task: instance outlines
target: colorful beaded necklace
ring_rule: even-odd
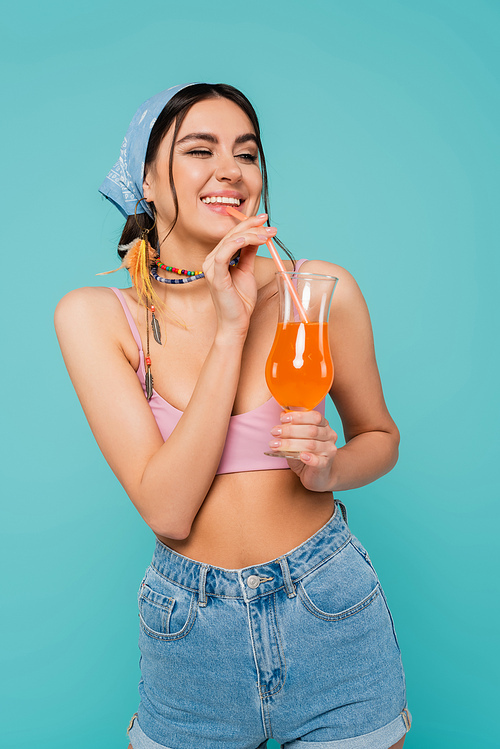
[[[155,259],[155,263],[151,268],[150,272],[153,279],[162,283],[171,284],[181,284],[204,278],[204,274],[203,271],[191,271],[166,265],[162,263],[159,257]],[[160,269],[178,274],[184,276],[184,278],[173,279],[161,277],[159,276],[155,265]],[[230,261],[230,267],[234,266],[239,262],[240,253],[236,257]]]
[[[155,262],[159,269],[179,274],[179,275],[192,276],[202,274],[203,272],[202,270],[196,271],[189,271],[184,269],[180,269],[172,266],[168,266],[161,262],[161,260],[158,256],[155,261]]]

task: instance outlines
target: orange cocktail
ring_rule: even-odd
[[[330,353],[327,323],[311,322],[305,323],[295,322],[279,323],[273,345],[266,364],[266,381],[270,391],[276,400],[287,410],[312,410],[324,397],[330,389],[333,381],[333,364]]]
[[[329,346],[328,323],[331,300],[338,279],[333,276],[295,272],[278,272],[276,276],[279,290],[279,316],[275,339],[265,366],[266,381],[271,394],[285,410],[311,410],[318,405],[330,390],[333,380],[333,364]],[[265,454],[280,457],[297,457],[298,453],[286,450],[266,452]]]

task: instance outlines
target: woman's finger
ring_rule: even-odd
[[[305,439],[292,439],[276,438],[269,441],[269,447],[273,450],[280,451],[280,450],[300,453],[304,452],[329,457],[335,453],[337,449],[333,440],[324,441]]]
[[[303,460],[311,465],[319,464],[316,458],[321,458],[327,461],[336,453],[336,447],[337,435],[320,412],[316,411],[308,411],[302,412],[295,411],[291,412],[282,412],[281,417],[281,424],[274,427],[271,431],[273,438],[269,443],[272,450],[282,450],[303,453],[315,457],[314,461],[308,458]]]
[[[249,273],[254,274],[255,260],[259,249],[259,245],[249,245],[242,248],[238,263],[231,270],[233,277],[239,273]]]
[[[256,227],[264,225],[268,218],[268,214],[265,213],[249,217],[243,221],[235,220],[234,227],[225,235],[230,236],[236,232],[240,229],[244,231],[251,227]]]
[[[293,424],[297,425],[306,424],[310,424],[320,426],[326,426],[328,423],[324,416],[318,411],[310,410],[312,411],[284,411],[281,413],[280,420],[282,424]]]
[[[275,426],[271,431],[272,436],[282,439],[290,439],[313,440],[320,442],[325,442],[330,440],[337,441],[337,435],[326,422],[324,425],[307,424],[301,425],[294,425],[286,424],[279,426]]]
[[[312,468],[316,468],[320,469],[325,466],[328,462],[329,458],[324,456],[306,452],[301,452],[298,460],[304,464]]]
[[[257,230],[250,230],[244,233],[240,233],[235,237],[225,237],[207,257],[203,265],[203,270],[206,276],[210,277],[211,272],[216,273],[218,276],[227,274],[228,267],[231,260],[238,251],[248,247],[259,246],[263,244],[272,236],[277,232],[273,227],[273,231],[269,233]]]
[[[264,226],[264,224],[267,219],[267,214],[262,214],[259,216],[250,217],[246,220],[240,223],[236,223],[234,227],[229,230],[215,249],[216,251],[225,240],[241,236],[250,231],[254,230],[261,233],[266,233],[267,229],[272,228]]]

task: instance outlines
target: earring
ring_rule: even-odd
[[[146,335],[145,378],[146,396],[149,402],[153,394],[153,377],[151,371],[149,319],[149,312],[150,306],[152,315],[151,325],[154,339],[161,346],[161,332],[159,322],[155,314],[156,308],[160,308],[162,304],[152,285],[150,271],[156,257],[156,253],[152,248],[148,239],[148,233],[156,227],[157,217],[153,206],[154,224],[148,228],[141,227],[137,218],[137,207],[144,198],[137,201],[134,211],[135,220],[140,232],[140,237],[134,240],[127,245],[119,245],[119,251],[125,252],[121,266],[113,270],[96,275],[104,275],[115,272],[123,268],[127,268],[137,293],[139,303],[144,305],[146,309]]]
[[[141,229],[141,236],[139,248],[131,259],[131,276],[140,300],[146,307],[146,336],[145,379],[146,396],[148,401],[153,397],[153,378],[151,370],[149,322],[149,305],[151,305],[152,318],[151,323],[153,335],[156,342],[161,344],[161,332],[158,320],[155,315],[155,306],[153,302],[157,297],[152,286],[150,273],[155,255],[148,240],[148,233],[156,226],[157,218],[156,213],[153,208],[154,220],[153,226],[148,229]],[[136,221],[139,227],[137,219],[137,207],[143,198],[136,203],[134,213]]]
[[[119,246],[119,251],[125,253],[121,265],[114,270],[96,274],[103,275],[115,272],[126,267],[130,274],[132,282],[137,292],[140,304],[146,305],[154,303],[157,308],[161,308],[161,302],[154,290],[151,281],[150,271],[156,257],[155,253],[148,240],[148,233],[155,228],[157,221],[156,212],[154,212],[154,224],[148,228],[141,227],[137,218],[137,207],[145,198],[136,201],[134,212],[135,221],[140,231],[140,236],[128,244]]]
[[[129,271],[140,300],[143,304],[151,303],[157,299],[151,281],[150,270],[155,258],[155,254],[148,240],[148,235],[151,230],[155,228],[157,221],[156,213],[154,211],[154,222],[152,227],[148,228],[142,228],[139,223],[137,217],[137,207],[145,198],[138,200],[135,206],[134,213],[136,223],[141,232],[140,240],[138,242],[138,247],[134,246],[131,250],[131,257],[128,266]]]
[[[152,315],[151,326],[154,338],[157,343],[161,346],[161,331],[160,326],[158,320],[155,315],[155,306],[151,304],[151,311]]]
[[[146,345],[145,368],[145,380],[146,396],[148,401],[150,401],[152,397],[153,393],[153,378],[151,370],[151,361],[149,347],[149,309],[146,305]]]

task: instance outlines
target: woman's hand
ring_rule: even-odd
[[[281,424],[272,429],[271,433],[275,439],[269,443],[271,449],[296,451],[300,453],[299,459],[288,459],[289,466],[299,477],[304,487],[310,490],[320,492],[332,490],[332,469],[337,451],[336,443],[337,435],[331,428],[327,420],[317,411],[293,411],[281,413]]]
[[[255,258],[259,247],[276,234],[276,228],[263,226],[267,218],[267,213],[250,218],[231,229],[207,257],[203,265],[203,271],[210,288],[217,315],[219,330],[246,336],[251,315],[255,306],[257,295],[257,286],[254,274]],[[230,268],[229,263],[239,249],[240,257],[238,264]]]

